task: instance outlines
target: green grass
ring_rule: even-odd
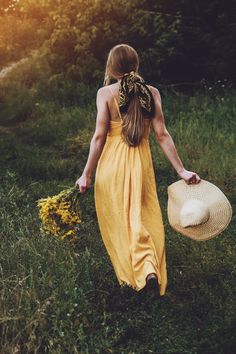
[[[230,225],[221,235],[209,241],[197,243],[178,234],[171,229],[167,221],[167,186],[177,179],[177,175],[155,141],[153,132],[150,137],[159,198],[163,212],[166,234],[168,285],[166,296],[153,302],[143,294],[135,293],[131,288],[120,288],[101,238],[97,222],[92,189],[81,197],[81,205],[83,222],[78,240],[75,244],[40,234],[35,200],[57,193],[66,186],[72,186],[82,171],[87,158],[89,143],[95,123],[94,106],[83,107],[73,106],[64,107],[41,99],[33,110],[26,111],[24,121],[11,131],[0,133],[0,145],[2,153],[0,164],[1,243],[0,258],[0,353],[76,353],[193,354],[232,354],[236,345],[235,332],[236,323],[235,282],[235,215]],[[163,96],[163,104],[167,125],[186,168],[194,170],[202,177],[218,185],[225,193],[235,208],[236,201],[235,179],[236,175],[235,164],[235,98],[233,90],[223,94],[209,95],[198,93],[192,96]],[[10,126],[18,121],[18,104],[11,111],[11,119],[2,118],[1,124]]]

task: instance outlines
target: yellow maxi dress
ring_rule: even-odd
[[[144,119],[145,129],[145,134],[139,145],[135,147],[130,147],[121,139],[121,116],[116,99],[113,95],[117,107],[120,121],[110,120],[107,138],[101,155],[98,162],[95,177],[94,192],[96,212],[101,235],[115,272],[118,281],[121,286],[127,285],[138,291],[145,287],[147,274],[155,272],[157,274],[160,291],[160,295],[165,295],[167,280],[164,226],[156,188],[155,178],[149,140],[149,136],[151,124],[151,119]]]

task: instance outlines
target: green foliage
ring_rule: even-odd
[[[192,96],[180,95],[178,100],[174,100],[171,96],[167,95],[164,102],[165,114],[168,128],[178,148],[179,153],[184,162],[187,169],[198,170],[204,178],[210,180],[225,189],[229,189],[236,192],[234,185],[234,180],[236,177],[236,170],[234,162],[236,156],[233,152],[235,149],[235,137],[236,123],[234,118],[236,113],[235,108],[235,98],[234,90],[219,94],[212,97],[204,92],[201,92]],[[170,164],[165,158],[164,160],[157,157],[157,162],[159,161],[160,167],[166,170]],[[160,148],[155,144],[154,156],[160,155]]]
[[[16,125],[23,121],[27,120],[28,118],[36,120],[41,115],[47,101],[47,106],[54,111],[60,107],[77,106],[83,107],[88,105],[96,106],[92,98],[95,94],[97,86],[91,87],[81,82],[76,82],[62,75],[57,75],[53,74],[47,61],[44,55],[38,54],[27,60],[10,72],[4,80],[0,81],[0,103],[1,107],[0,116],[0,124],[6,126],[14,124]],[[54,124],[52,116],[52,121],[46,124]]]
[[[10,11],[14,11],[17,1],[18,0],[2,0],[0,6],[0,14],[3,15],[7,12]]]
[[[233,68],[233,61],[235,57],[233,42],[235,31],[233,24],[232,10],[235,5],[232,1],[223,4],[218,1],[214,1],[208,4],[204,2],[186,1],[179,2],[173,1],[153,1],[137,0],[132,2],[124,0],[113,0],[108,3],[100,0],[96,1],[92,0],[84,1],[71,0],[61,2],[59,7],[50,14],[53,30],[48,45],[50,62],[55,73],[66,72],[76,79],[83,80],[102,80],[106,56],[109,50],[113,45],[123,42],[133,45],[140,53],[143,75],[150,81],[188,81],[206,78],[211,80],[223,78],[235,79]]]
[[[165,82],[199,81],[204,78],[211,81],[226,78],[235,83],[234,63],[236,56],[234,43],[235,33],[234,18],[235,2],[231,0],[222,3],[218,0],[214,0],[209,3],[183,0],[180,4],[177,0],[157,1],[137,0],[133,1],[121,0],[112,0],[108,2],[101,0],[38,1],[32,0],[22,0],[0,17],[0,65],[27,55],[31,49],[41,48],[46,59],[50,65],[52,76],[58,80],[66,81],[70,78],[74,82],[88,82],[96,85],[102,82],[106,57],[110,48],[116,44],[123,42],[132,45],[138,50],[141,61],[141,72],[148,81],[155,83],[160,81]]]
[[[5,90],[2,90],[0,96],[1,107],[2,107],[0,115],[0,120],[6,124],[10,124],[24,120],[32,113],[34,105],[34,99],[32,93],[25,87],[21,85],[23,84],[19,84],[15,86],[10,86],[5,87]]]
[[[10,1],[3,1],[3,3],[0,7],[0,68],[7,64],[9,62],[16,61],[26,56],[30,55],[32,51],[41,47],[45,39],[47,39],[50,35],[50,24],[48,20],[48,14],[49,10],[54,8],[53,2],[48,1],[14,0]]]
[[[152,77],[147,70],[152,65],[152,73],[156,74],[160,76],[161,64],[169,55],[176,54],[175,44],[181,39],[178,34],[181,23],[179,17],[175,18],[171,21],[165,21],[161,15],[152,13],[142,8],[142,2],[138,2],[118,1],[114,0],[107,3],[100,1],[89,0],[87,3],[81,0],[79,1],[62,2],[56,11],[51,13],[51,19],[53,23],[53,32],[48,42],[49,50],[49,60],[55,73],[64,72],[68,73],[74,78],[84,81],[93,80],[97,81],[102,79],[106,57],[109,49],[114,45],[121,42],[129,43],[136,47],[140,51],[141,59],[144,63],[144,69],[147,79]]]

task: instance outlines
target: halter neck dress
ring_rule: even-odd
[[[153,164],[149,142],[149,136],[151,124],[151,119],[144,119],[145,133],[139,145],[135,147],[130,147],[121,138],[122,118],[116,98],[111,90],[118,111],[119,121],[110,119],[108,132],[105,144],[97,165],[95,177],[94,189],[95,205],[98,223],[103,242],[108,253],[120,286],[129,286],[138,292],[146,286],[146,275],[153,272],[157,274],[160,291],[160,295],[165,295],[167,280],[165,242],[165,235],[163,221],[157,193]]]

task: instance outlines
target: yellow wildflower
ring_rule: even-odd
[[[36,202],[39,209],[39,217],[42,223],[41,231],[43,231],[47,234],[51,234],[55,236],[60,237],[62,240],[68,237],[71,239],[76,239],[79,229],[78,224],[81,223],[79,203],[79,193],[78,189],[74,188],[70,188],[60,192],[59,194],[51,197],[39,199]]]

